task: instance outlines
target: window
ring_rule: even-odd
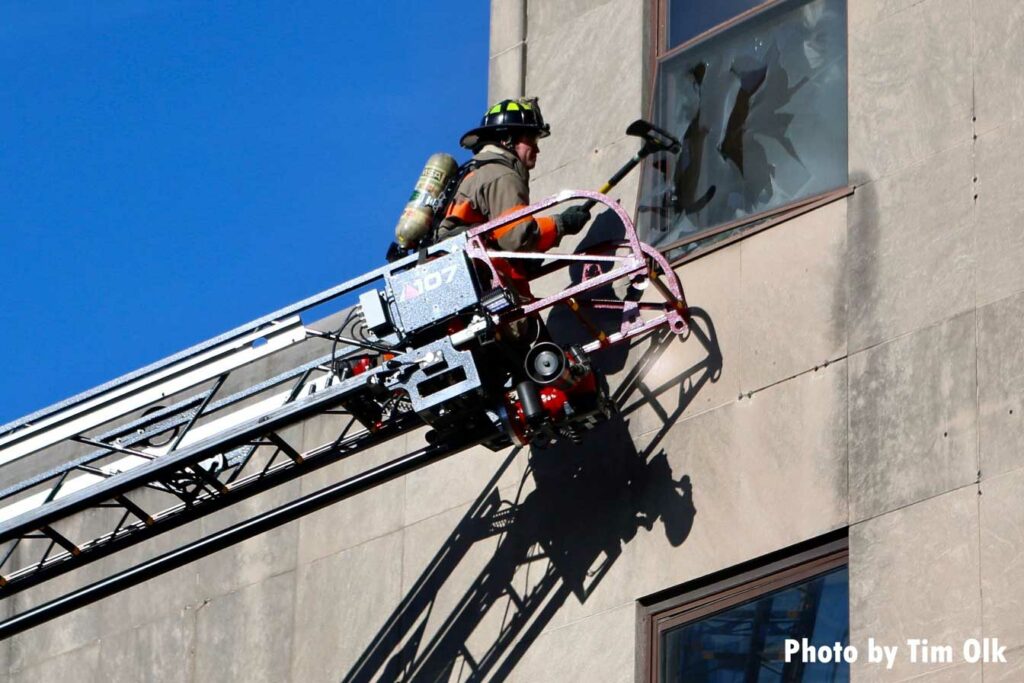
[[[751,216],[751,223],[767,212],[847,185],[847,131],[846,0],[776,0],[760,3],[753,0],[658,0],[661,28],[651,119],[683,141],[679,155],[650,157],[645,166],[636,218],[642,239],[663,248],[683,241],[683,249],[693,249],[714,232],[717,240],[729,235],[712,229]]]
[[[798,655],[785,662],[784,641],[807,639],[811,646],[849,645],[848,574],[845,538],[743,571],[701,587],[683,590],[679,595],[642,608],[646,620],[647,680],[660,683],[785,683],[849,681],[849,665],[844,662],[804,662]]]

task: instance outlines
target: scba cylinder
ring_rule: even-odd
[[[396,244],[406,249],[414,247],[427,235],[432,226],[438,203],[449,180],[458,169],[458,164],[452,156],[445,153],[436,153],[429,158],[422,172],[408,203],[405,207],[395,229]]]

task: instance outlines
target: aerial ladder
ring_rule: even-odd
[[[639,240],[632,222],[616,201],[598,192],[567,191],[412,254],[99,387],[0,427],[0,470],[4,481],[21,478],[0,491],[0,601],[316,470],[424,426],[429,428],[424,446],[309,494],[13,615],[0,623],[0,640],[478,444],[498,451],[512,445],[543,447],[561,440],[579,441],[583,432],[614,414],[605,383],[590,361],[594,353],[660,329],[686,336],[689,316],[682,286],[662,253]],[[496,251],[489,234],[515,221],[578,200],[603,205],[622,224],[622,237],[576,253]],[[540,316],[555,307],[566,307],[580,321],[589,341],[562,345],[545,331]],[[532,261],[531,282],[561,282],[550,295],[536,295],[509,279],[508,262]],[[332,438],[311,448],[294,438],[295,427],[327,416],[334,420]],[[251,367],[272,358],[289,368],[253,382]],[[304,323],[303,316],[328,314],[319,325]]]

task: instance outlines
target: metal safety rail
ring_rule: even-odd
[[[350,409],[351,398],[363,395],[396,367],[422,365],[425,351],[404,345],[397,335],[379,339],[351,321],[359,298],[388,278],[413,269],[424,260],[464,251],[492,278],[484,287],[509,288],[501,263],[516,258],[547,259],[542,275],[586,261],[601,271],[547,297],[529,298],[491,313],[495,327],[558,305],[566,305],[594,335],[587,353],[667,325],[676,334],[686,333],[688,313],[679,281],[660,253],[638,241],[631,221],[613,200],[595,193],[578,192],[559,195],[349,281],[126,376],[0,428],[0,468],[20,466],[38,458],[44,470],[0,491],[0,600],[177,527],[423,425],[419,416],[399,400],[387,405],[378,423],[368,425]],[[486,247],[486,234],[503,226],[571,199],[595,199],[613,210],[625,228],[626,239],[580,254],[530,254],[497,252]],[[191,560],[214,551],[309,508],[292,504],[271,512],[262,525],[248,525],[245,532],[211,537],[129,571],[0,623],[0,639]],[[495,435],[475,433],[445,439],[396,462],[387,472],[400,477],[404,464],[415,468]],[[653,282],[664,301],[653,303],[595,298],[594,292],[620,278]],[[326,442],[303,452],[289,433],[292,427],[329,415],[334,433]],[[248,386],[242,381],[255,373],[237,372],[273,354],[292,354],[296,367]],[[370,351],[391,353],[393,361],[353,375],[341,360]],[[622,325],[608,334],[586,317],[586,310],[620,310]],[[301,314],[348,316],[336,331],[314,329],[303,324]],[[368,471],[358,487],[340,488],[332,500],[349,495],[375,480]]]

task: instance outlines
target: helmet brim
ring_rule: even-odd
[[[472,150],[479,146],[484,141],[498,138],[507,132],[511,133],[524,132],[535,133],[540,139],[550,136],[550,127],[546,123],[542,127],[524,124],[507,124],[500,126],[482,126],[472,129],[464,134],[460,140],[460,145],[464,148]]]

